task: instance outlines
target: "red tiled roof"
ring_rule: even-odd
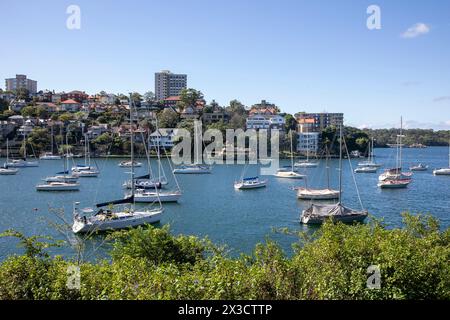
[[[69,100],[66,100],[60,103],[65,104],[79,104],[78,102],[72,99],[67,99]]]
[[[180,100],[180,96],[171,96],[165,99],[163,100],[166,101],[178,101]]]

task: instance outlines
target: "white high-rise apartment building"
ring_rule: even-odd
[[[178,96],[182,90],[187,88],[187,74],[174,74],[167,70],[163,70],[163,71],[155,73],[155,96],[156,100],[163,100],[169,97],[174,96]]]
[[[13,91],[17,90],[21,88],[26,88],[31,94],[35,94],[37,91],[37,81],[31,80],[32,79],[27,79],[27,75],[16,75],[16,77],[14,78],[5,79],[5,87],[7,91]]]

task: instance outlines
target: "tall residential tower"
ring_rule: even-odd
[[[182,90],[187,88],[187,74],[174,74],[167,70],[163,70],[163,71],[155,73],[155,97],[157,101],[162,100],[172,96],[178,96]]]
[[[16,75],[16,77],[14,78],[5,79],[5,85],[6,91],[15,91],[19,89],[24,88],[28,90],[31,94],[33,94],[37,92],[37,81],[31,80],[32,79],[27,79],[27,75]]]

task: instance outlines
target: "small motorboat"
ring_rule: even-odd
[[[235,182],[234,187],[235,189],[240,190],[251,189],[262,188],[267,186],[267,180],[260,180],[259,177],[252,177],[250,178],[245,178],[240,181]]]
[[[299,161],[301,162],[297,162],[293,165],[296,167],[305,168],[314,168],[318,167],[318,163],[317,162],[303,161]]]
[[[374,166],[373,167],[369,166],[361,166],[363,167],[359,167],[354,170],[355,173],[376,173],[378,169],[378,167]]]
[[[437,169],[433,170],[433,175],[450,175],[450,168],[440,168],[442,169]]]
[[[133,161],[133,163],[130,161],[123,161],[119,163],[119,167],[131,168],[132,166],[135,167],[141,167],[142,165],[142,163],[141,162]]]
[[[41,160],[61,160],[61,156],[59,155],[54,155],[54,154],[50,152],[47,152],[45,153],[38,158]]]
[[[420,164],[410,167],[410,170],[413,171],[427,171],[429,167],[428,166],[421,163]]]

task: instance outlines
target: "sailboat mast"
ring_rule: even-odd
[[[134,134],[133,130],[132,113],[133,100],[132,99],[132,95],[130,92],[129,110],[130,108],[130,125],[131,141],[130,146],[131,144],[131,154],[130,152],[131,160],[131,184],[132,196],[134,197],[135,190],[134,171]]]
[[[54,152],[53,145],[54,144],[53,137],[53,124],[52,122],[51,129],[51,153],[53,156],[53,150]]]
[[[400,132],[399,141],[399,167],[398,167],[401,173],[402,161],[402,143],[403,125],[403,121],[401,116]]]
[[[294,167],[293,152],[293,142],[292,131],[291,129],[290,136],[290,144],[291,160],[291,170],[294,171]]]
[[[6,164],[10,163],[9,162],[9,139],[7,139],[6,144],[7,151],[6,160]]]
[[[339,156],[339,204],[341,204],[342,198],[341,200],[342,190],[342,170],[343,172],[342,165],[342,141],[343,137],[342,132],[342,123],[340,126],[340,136],[339,143],[340,147]]]

